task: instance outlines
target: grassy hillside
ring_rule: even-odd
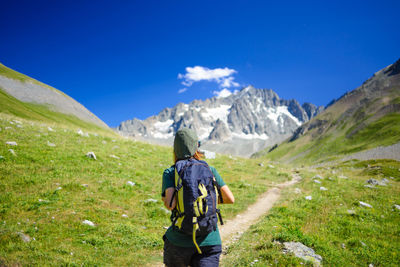
[[[88,138],[77,134],[75,130],[51,124],[50,130],[46,124],[0,115],[0,226],[0,265],[57,265],[80,266],[133,265],[138,266],[154,261],[161,261],[162,235],[169,223],[169,213],[164,209],[160,199],[161,177],[163,170],[171,165],[171,149],[98,134],[90,134]],[[230,186],[238,201],[235,205],[222,207],[222,213],[227,220],[243,210],[274,183],[290,179],[289,174],[284,170],[258,165],[259,161],[220,156],[209,162],[217,168],[224,179]],[[94,151],[98,160],[91,159],[85,156],[88,151]],[[83,224],[84,219],[92,221],[96,226],[94,227]],[[32,241],[26,243],[21,239],[24,235],[29,236]],[[19,145],[15,146],[6,145],[7,141],[14,141]],[[128,181],[135,182],[134,186],[127,185]],[[9,149],[14,149],[15,155],[11,153]]]
[[[0,86],[0,114],[3,114],[3,118],[5,116],[17,117],[25,119],[39,122],[43,122],[49,124],[55,124],[61,126],[65,126],[71,128],[80,128],[84,130],[102,132],[103,134],[107,134],[117,136],[114,132],[110,130],[81,120],[75,116],[57,112],[49,110],[45,105],[34,104],[32,103],[27,103],[20,101],[12,96],[3,91]]]
[[[367,266],[371,264],[375,266],[397,266],[400,261],[400,210],[394,206],[400,204],[400,162],[387,160],[362,162],[350,161],[329,168],[309,169],[300,169],[299,173],[304,180],[294,188],[287,189],[280,201],[262,221],[254,226],[233,246],[228,251],[223,266],[313,266],[312,262],[297,258],[290,254],[281,253],[284,247],[283,242],[300,242],[309,247],[313,248],[316,254],[322,256],[324,266]],[[387,186],[365,187],[369,178],[374,178],[380,180],[384,178],[388,179]],[[372,208],[361,206],[360,201],[370,204]],[[324,179],[318,179],[314,176],[318,174]],[[328,191],[322,191],[319,187],[325,187]],[[307,200],[305,196],[311,196],[312,200]]]
[[[338,128],[326,134],[314,138],[312,137],[314,130],[307,135],[293,142],[286,141],[276,149],[263,156],[268,159],[278,161],[284,161],[297,164],[315,164],[338,159],[346,155],[380,146],[388,146],[400,142],[400,113],[392,113],[382,117],[366,126],[361,130],[349,137],[349,133],[358,125],[352,125],[351,127],[339,129]]]
[[[358,88],[346,94],[316,117],[303,125],[295,132],[294,136],[280,145],[269,153],[265,151],[260,152],[256,156],[282,162],[300,164],[311,164],[320,163],[337,159],[349,154],[381,146],[387,146],[400,142],[400,60],[394,64],[380,71]]]

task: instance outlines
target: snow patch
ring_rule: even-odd
[[[172,126],[174,121],[171,119],[168,120],[163,122],[159,122],[159,121],[154,124],[155,131],[152,132],[152,136],[156,138],[163,139],[167,139],[174,136],[173,135]]]
[[[266,110],[268,114],[267,117],[274,122],[277,126],[279,122],[281,128],[283,128],[283,123],[284,121],[283,116],[287,116],[288,117],[292,120],[299,126],[301,125],[301,122],[288,111],[288,107],[286,106],[280,106],[276,107],[271,107]]]
[[[258,139],[265,140],[269,139],[268,135],[264,134],[266,133],[260,135],[258,134],[246,134],[242,132],[240,133],[232,133],[232,136],[237,138],[250,140],[254,139]]]
[[[215,108],[211,108],[203,109],[201,113],[199,114],[204,118],[208,120],[215,121],[216,121],[219,119],[223,121],[225,123],[227,123],[227,117],[229,113],[229,111],[231,107],[230,105],[222,105],[220,106]]]
[[[155,129],[160,132],[167,132],[172,125],[174,120],[170,119],[164,122],[156,122],[154,125]]]

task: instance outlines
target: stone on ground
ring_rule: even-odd
[[[127,181],[127,185],[132,186],[136,185],[135,184],[135,183],[131,181]]]
[[[293,253],[296,257],[301,258],[305,260],[313,262],[315,265],[320,266],[322,260],[323,260],[321,256],[315,253],[313,249],[306,246],[299,242],[285,242],[283,243],[285,247],[284,249],[284,253]]]
[[[305,199],[308,200],[312,200],[312,196],[306,196]]]
[[[20,237],[23,242],[27,243],[31,241],[31,237],[21,232],[17,232],[17,233]]]
[[[14,141],[7,141],[6,144],[12,146],[17,146],[17,143]]]
[[[327,191],[328,189],[324,187],[320,187],[320,190],[323,191]]]
[[[353,210],[347,210],[347,213],[351,215],[355,215],[357,213]]]
[[[359,204],[362,206],[372,208],[372,206],[370,204],[360,201],[359,200]]]
[[[51,147],[55,147],[56,145],[55,144],[48,141],[47,140],[47,145]]]
[[[154,203],[158,202],[158,200],[150,198],[150,199],[145,200],[144,202],[147,203]]]
[[[84,220],[82,223],[86,225],[90,225],[89,226],[95,227],[95,224],[92,222],[88,220]]]
[[[14,150],[13,149],[9,149],[9,152],[14,156],[16,156],[16,154]]]
[[[366,183],[373,185],[373,186],[377,185],[382,186],[386,186],[387,184],[385,183],[389,181],[387,179],[380,181],[379,181],[375,179],[370,179],[366,181],[368,182]]]
[[[91,158],[97,160],[96,156],[94,152],[89,152],[85,155],[89,158]]]

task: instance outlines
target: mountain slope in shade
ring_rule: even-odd
[[[320,114],[297,129],[291,138],[267,155],[270,159],[291,162],[302,162],[306,161],[313,162],[340,158],[345,155],[381,146],[389,146],[400,142],[400,59],[393,64],[377,72],[369,79],[356,89],[347,93],[333,102]]]
[[[1,64],[0,65],[0,90],[2,91],[2,95],[6,94],[24,103],[37,104],[47,108],[48,110],[74,116],[83,121],[93,124],[102,128],[108,128],[108,126],[96,116],[79,103],[62,92],[56,89],[31,78],[15,71]]]
[[[166,108],[157,115],[150,117],[143,121],[135,119],[122,122],[116,130],[123,135],[129,136],[159,144],[171,145],[175,132],[184,126],[195,130],[203,144],[203,149],[243,156],[249,156],[253,153],[267,146],[280,142],[289,136],[302,124],[320,112],[323,108],[307,103],[302,106],[295,100],[282,100],[274,91],[267,89],[259,89],[249,86],[228,96],[219,98],[215,97],[204,100],[195,100],[188,104],[180,103],[172,108]]]

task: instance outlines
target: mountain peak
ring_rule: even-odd
[[[242,156],[249,156],[260,149],[283,140],[292,134],[302,123],[307,121],[322,110],[309,103],[302,106],[295,100],[282,100],[272,89],[257,89],[253,86],[249,85],[234,93],[228,94],[223,97],[214,97],[204,100],[195,100],[188,104],[180,103],[174,107],[162,110],[159,114],[142,121],[136,119],[122,122],[117,129],[121,134],[147,140],[155,143],[171,145],[175,132],[183,127],[189,127],[196,131],[205,148],[212,151],[234,154]]]

